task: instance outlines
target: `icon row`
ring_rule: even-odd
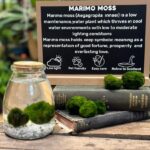
[[[55,58],[51,58],[47,63],[47,66],[52,68],[52,67],[56,68],[60,68],[62,65],[62,57],[58,55],[57,54]],[[93,62],[96,67],[103,67],[105,64],[105,60],[104,55],[96,55],[92,58],[93,60]],[[117,64],[119,65],[117,66],[126,68],[128,67],[132,67],[136,64],[133,62],[133,60],[135,57],[136,56],[132,55],[128,58],[130,59],[126,62],[121,62]],[[72,65],[76,67],[82,68],[83,67],[83,63],[81,58],[78,56],[74,57],[72,59]]]

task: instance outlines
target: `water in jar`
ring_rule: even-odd
[[[25,123],[26,116],[23,114],[21,114],[24,119],[20,120],[24,123],[20,126],[19,123],[15,126],[9,123],[8,119],[8,115],[11,121],[11,115],[9,114],[12,109],[18,108],[23,111],[25,110],[29,111],[27,108],[28,106],[33,107],[30,105],[34,104],[34,108],[38,110],[42,107],[47,108],[47,104],[51,104],[49,105],[54,106],[54,103],[52,90],[48,80],[44,78],[37,78],[29,77],[29,75],[28,74],[28,78],[23,78],[25,77],[11,79],[9,82],[6,94],[5,94],[3,107],[4,129],[5,133],[12,137],[22,139],[35,139],[43,137],[51,133],[55,124],[54,117],[51,118],[47,120],[47,119],[42,118],[43,116],[40,111],[35,114],[33,113],[31,118],[33,117],[33,119],[30,119]],[[18,112],[14,110],[16,117]],[[19,118],[16,122],[20,122]],[[39,106],[42,104],[44,106]],[[42,121],[44,122],[42,124],[41,120]],[[47,113],[46,111],[43,113]],[[38,107],[40,108],[35,108]],[[40,118],[35,118],[38,117]]]

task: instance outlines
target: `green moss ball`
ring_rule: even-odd
[[[126,89],[137,89],[142,86],[143,86],[145,81],[144,76],[144,74],[140,72],[136,71],[132,71],[124,73],[122,77],[123,83],[123,87]]]
[[[105,88],[108,89],[112,90],[119,89],[121,88],[123,83],[121,79],[119,79],[116,77],[110,74],[106,76],[105,75],[104,82]]]
[[[54,106],[50,105],[48,102],[42,101],[38,101],[40,102],[34,103],[26,107],[24,111],[29,115],[29,119],[33,122],[37,124],[41,124],[48,123],[54,115],[55,111],[55,110]]]
[[[97,100],[93,102],[96,104],[97,108],[97,113],[100,114],[104,114],[105,113],[107,109],[106,110],[106,106],[105,102],[104,102],[100,100]]]
[[[68,100],[66,104],[66,108],[70,114],[74,115],[78,115],[79,113],[79,109],[81,106],[82,105],[87,101],[87,98],[83,96],[74,96],[72,97]]]
[[[95,116],[97,113],[97,108],[96,104],[92,101],[88,100],[90,101],[85,102],[80,108],[79,111],[79,115],[82,117],[86,118]]]
[[[8,117],[8,123],[14,126],[14,127],[18,127],[24,125],[28,122],[29,118],[27,114],[22,111],[22,110],[18,108],[14,108],[9,112]]]

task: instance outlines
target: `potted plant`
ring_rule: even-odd
[[[31,34],[32,36],[34,32],[35,34],[36,28],[35,13],[33,8],[32,7],[28,9],[22,7],[18,5],[13,8],[0,12],[0,39],[2,42],[5,48],[6,55],[10,53],[10,51],[8,51],[16,46],[21,47],[25,42],[27,46],[29,42],[28,42],[31,38]],[[33,57],[31,51],[31,57]],[[36,44],[34,43],[33,43],[31,44]],[[35,58],[34,58],[32,59],[37,59]],[[30,47],[31,49],[31,46]]]

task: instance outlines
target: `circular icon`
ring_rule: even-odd
[[[93,58],[93,59],[95,66],[100,67],[101,67],[105,64],[105,60],[103,56],[97,55]]]

